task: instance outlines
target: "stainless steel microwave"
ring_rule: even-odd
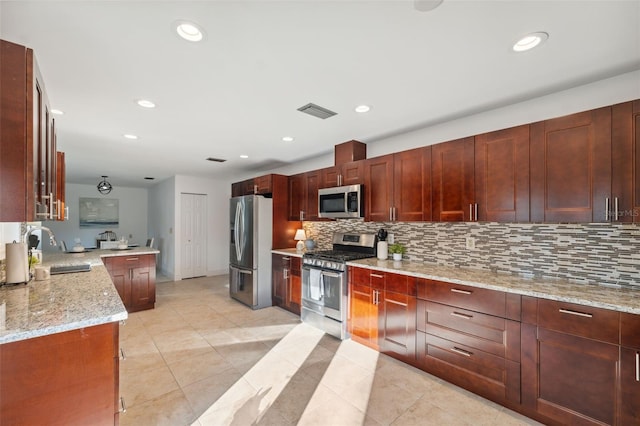
[[[318,194],[319,218],[356,218],[363,217],[362,185],[350,185],[344,186],[319,189]]]

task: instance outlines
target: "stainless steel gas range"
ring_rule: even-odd
[[[301,320],[321,329],[327,333],[341,339],[347,338],[348,282],[346,262],[364,258],[375,257],[377,240],[375,234],[334,233],[333,237],[333,250],[307,252],[303,255],[302,266],[302,297]]]

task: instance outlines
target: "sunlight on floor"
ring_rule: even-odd
[[[247,425],[257,423],[285,387],[291,378],[316,346],[325,333],[305,324],[298,324],[224,394],[211,406],[206,410],[194,425]]]

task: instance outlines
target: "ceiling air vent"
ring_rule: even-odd
[[[209,157],[205,160],[213,162],[215,162],[223,163],[224,162],[228,160],[218,158],[210,157]]]
[[[312,103],[310,103],[297,109],[299,111],[323,119],[331,117],[338,114],[334,112]]]

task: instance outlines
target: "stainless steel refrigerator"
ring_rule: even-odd
[[[272,210],[272,199],[257,195],[247,195],[249,196],[233,197],[230,201],[230,251],[229,280],[230,296],[254,309],[272,306],[271,281]]]

